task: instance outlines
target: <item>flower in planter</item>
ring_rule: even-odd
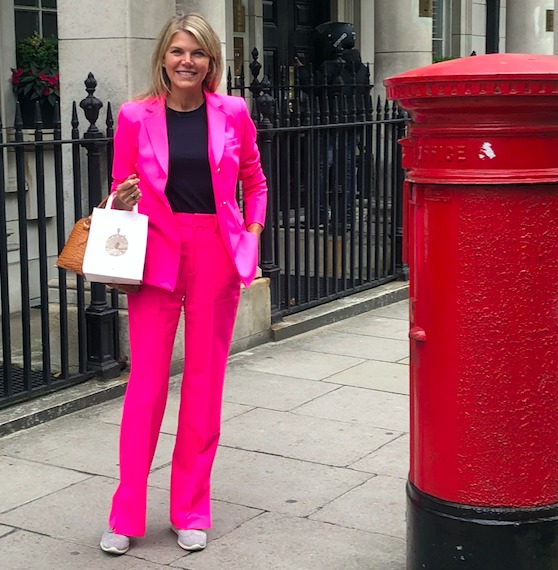
[[[12,69],[11,81],[14,92],[19,99],[42,100],[47,99],[52,106],[59,99],[60,93],[58,66],[58,49],[57,40],[53,38],[43,38],[36,33],[19,42],[16,49],[17,57],[17,67]]]
[[[48,69],[39,69],[33,65],[28,68],[19,67],[17,68],[12,68],[12,75],[11,80],[14,92],[16,95],[33,100],[41,98],[46,98],[53,105],[60,95],[59,74]]]

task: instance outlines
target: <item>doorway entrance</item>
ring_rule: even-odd
[[[264,31],[264,72],[274,85],[280,84],[281,69],[292,66],[296,55],[306,65],[311,63],[316,66],[320,63],[321,55],[315,39],[315,27],[320,24],[330,19],[330,0],[262,0]]]

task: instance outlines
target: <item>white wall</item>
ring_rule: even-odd
[[[12,126],[14,118],[15,106],[12,88],[9,78],[11,77],[11,68],[16,66],[15,49],[15,37],[13,0],[0,0],[0,77],[3,79],[0,82],[0,116],[2,117],[3,127]]]
[[[375,67],[374,90],[375,96],[379,95],[383,98],[385,91],[383,80],[388,77],[402,72],[432,63],[432,18],[426,17],[419,17],[419,0],[375,0]]]
[[[58,0],[58,22],[62,117],[70,116],[72,102],[86,96],[83,83],[89,71],[93,73],[99,84],[95,95],[105,102],[110,101],[116,112],[121,103],[133,97],[148,86],[150,59],[155,40],[163,24],[174,12],[174,0],[79,0]]]
[[[355,7],[355,14],[354,18],[355,30],[357,34],[356,46],[361,52],[362,61],[370,63],[370,71],[371,83],[374,79],[374,72],[375,50],[374,39],[375,5],[374,1],[361,0]]]
[[[224,93],[226,90],[226,74],[229,67],[234,68],[233,20],[233,0],[176,0],[176,10],[186,13],[191,12],[197,12],[203,15],[210,23],[221,40],[221,44],[224,62],[224,72],[219,90]]]
[[[511,53],[550,54],[554,53],[554,33],[546,31],[546,11],[554,9],[555,0],[522,0],[521,2],[513,1],[508,2],[506,22],[507,33],[506,52]]]

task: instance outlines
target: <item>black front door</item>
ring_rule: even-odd
[[[315,34],[314,27],[330,19],[330,0],[262,0],[263,8],[264,34],[264,72],[274,84],[279,84],[280,72],[281,68],[292,66],[296,55],[305,64],[313,63],[318,66],[320,59],[319,48],[315,41]]]

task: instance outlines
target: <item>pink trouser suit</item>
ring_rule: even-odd
[[[208,150],[217,214],[173,213],[164,193],[168,171],[168,149],[164,99],[148,99],[125,104],[120,111],[114,147],[113,189],[131,174],[138,174],[142,194],[138,210],[149,216],[148,244],[143,284],[139,293],[128,295],[131,370],[124,402],[120,436],[120,482],[113,498],[108,526],[120,535],[141,536],[145,534],[148,476],[155,451],[167,398],[172,350],[181,311],[185,317],[184,364],[177,432],[171,467],[170,522],[179,529],[211,528],[210,493],[210,475],[219,439],[223,384],[241,286],[251,284],[257,268],[258,239],[245,229],[251,222],[264,223],[267,187],[260,165],[255,129],[243,99],[206,92],[209,146]],[[243,215],[236,200],[237,180],[242,181]]]

